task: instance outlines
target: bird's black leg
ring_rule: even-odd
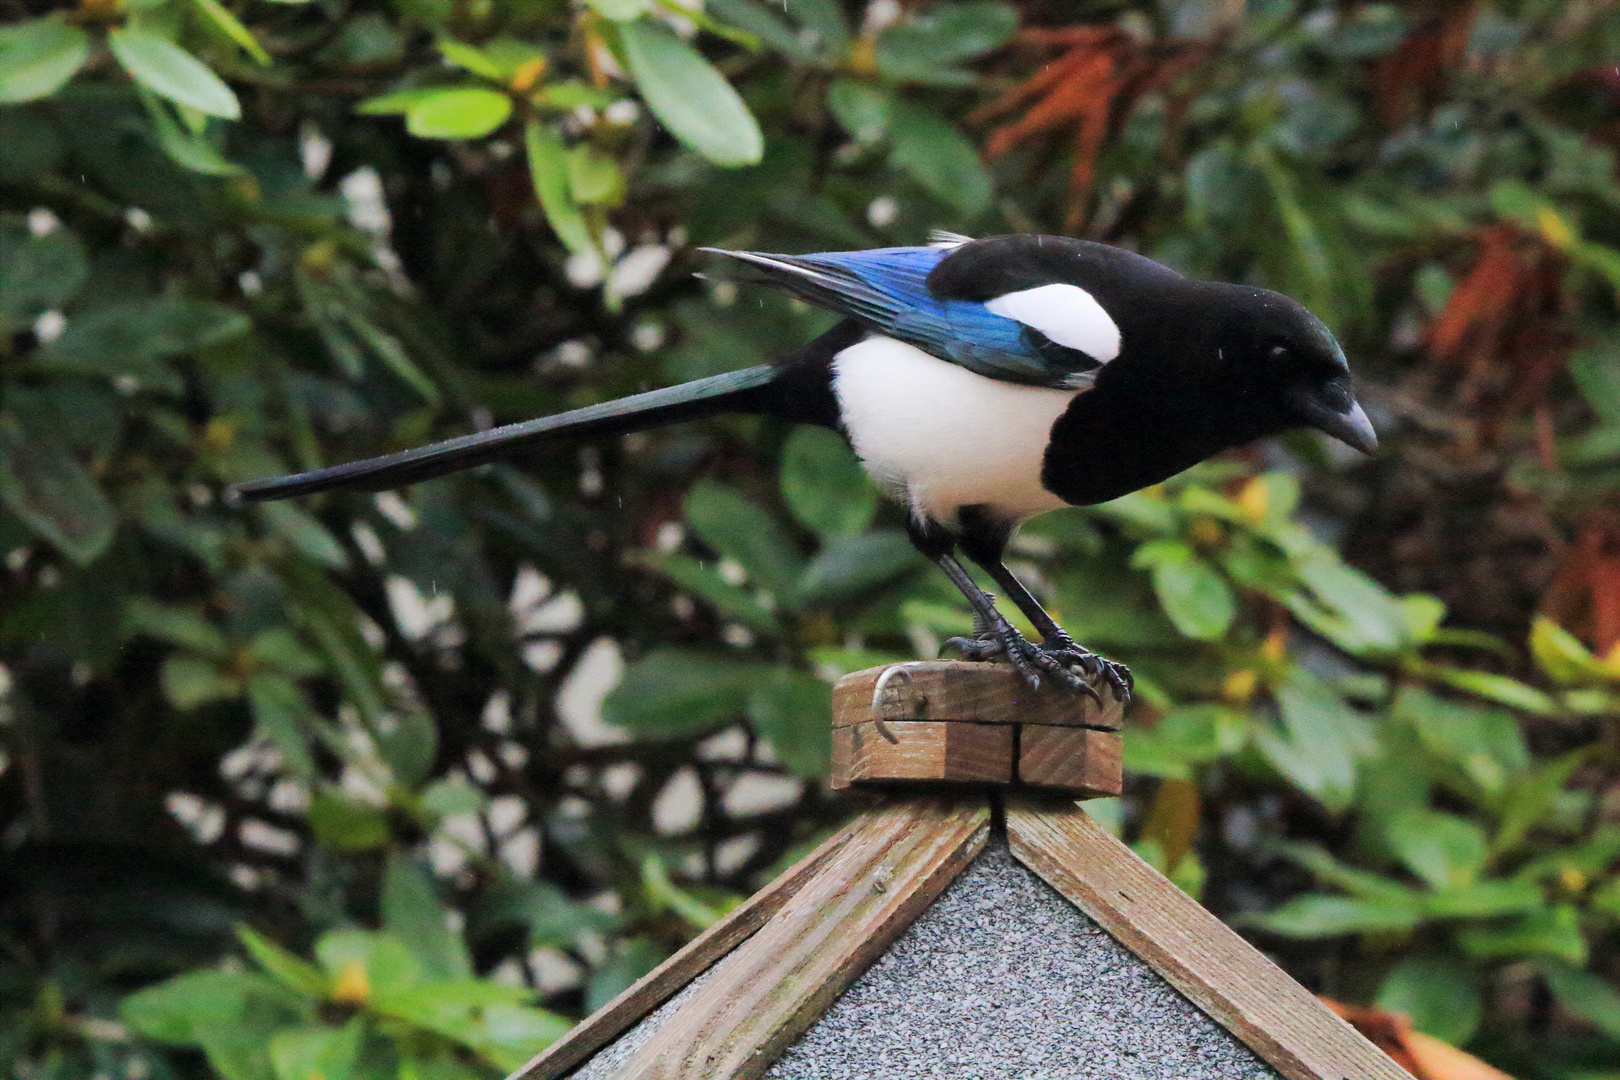
[[[919,521],[914,518],[908,522],[908,535],[918,550],[933,561],[968,600],[975,613],[976,638],[953,638],[948,644],[959,645],[965,658],[980,660],[1003,654],[1034,687],[1039,685],[1043,665],[1037,662],[1038,649],[1027,642],[997,609],[992,596],[981,589],[954,554],[958,539],[951,531],[934,521]],[[1089,686],[1075,676],[1064,679],[1097,697]]]
[[[1128,702],[1134,684],[1128,667],[1104,658],[1079,645],[1056,623],[1027,589],[1001,561],[1012,530],[1008,526],[997,521],[976,505],[959,510],[962,531],[958,542],[963,553],[986,570],[1007,597],[1011,599],[1042,636],[1039,652],[1053,661],[1067,677],[1075,666],[1088,676],[1105,680],[1120,700]]]

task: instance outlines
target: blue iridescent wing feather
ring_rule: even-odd
[[[927,275],[950,250],[942,247],[902,247],[791,256],[705,249],[743,261],[756,271],[758,282],[867,323],[876,330],[986,377],[1020,384],[1072,388],[1098,365],[1068,350],[1043,349],[1040,340],[1021,323],[992,312],[980,301],[938,300],[927,291]]]

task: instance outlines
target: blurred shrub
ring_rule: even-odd
[[[1106,506],[1049,514],[1018,538],[1016,566],[1080,640],[1130,662],[1139,676],[1125,800],[1095,805],[1144,854],[1326,994],[1389,1007],[1527,1077],[1611,1075],[1620,1050],[1620,765],[1614,749],[1620,690],[1620,357],[1611,346],[1620,273],[1614,12],[1602,5],[920,3],[426,0],[347,4],[258,0],[14,1],[0,10],[0,690],[0,1041],[26,1077],[220,1075],[230,1080],[497,1075],[631,982],[847,811],[822,793],[829,680],[844,671],[935,652],[970,621],[955,592],[908,549],[899,516],[828,433],[735,418],[574,447],[377,497],[340,494],[246,510],[221,504],[228,483],[379,452],[754,363],[828,325],[824,314],[693,278],[695,243],[795,251],[919,242],[928,231],[1068,230],[1145,251],[1190,273],[1270,284],[1308,301],[1344,338],[1387,444],[1376,462],[1348,462],[1311,437],[1253,449]]]

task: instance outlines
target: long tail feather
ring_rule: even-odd
[[[515,455],[536,443],[562,436],[610,435],[735,410],[739,398],[773,383],[782,371],[775,365],[762,365],[498,428],[392,454],[293,475],[234,485],[227,497],[232,501],[260,502],[311,494],[341,487],[373,492],[406,485]]]

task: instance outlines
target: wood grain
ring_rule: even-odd
[[[941,721],[899,721],[880,723],[872,721],[834,730],[833,769],[830,784],[836,790],[854,783],[891,780],[914,781],[953,781],[973,783],[1011,783],[1014,770],[1014,729],[1010,726]]]
[[[766,925],[722,961],[709,978],[613,1075],[615,1080],[747,1080],[759,1076],[968,864],[986,842],[990,813],[983,801],[956,803],[932,799],[910,799],[858,818],[853,835]]]
[[[753,934],[784,906],[854,835],[857,822],[853,822],[830,837],[778,877],[655,968],[510,1075],[506,1080],[552,1080],[566,1073],[649,1014]]]
[[[1013,854],[1289,1080],[1411,1080],[1411,1076],[1269,960],[1078,809],[1035,806],[1009,798],[1006,824]]]
[[[878,720],[970,721],[983,724],[1027,723],[1062,726],[1085,726],[1117,731],[1123,722],[1123,706],[1106,688],[1099,692],[1108,707],[1100,708],[1091,698],[1046,679],[1038,690],[1033,690],[1010,665],[959,661],[921,661],[867,669],[846,675],[833,688],[833,726],[837,728]],[[893,669],[900,669],[886,680],[880,709],[873,714],[873,691],[880,678]]]
[[[1017,769],[1020,784],[1052,789],[1086,797],[1113,796],[1122,792],[1122,738],[1119,733],[1080,728],[1023,724],[1020,729]]]

